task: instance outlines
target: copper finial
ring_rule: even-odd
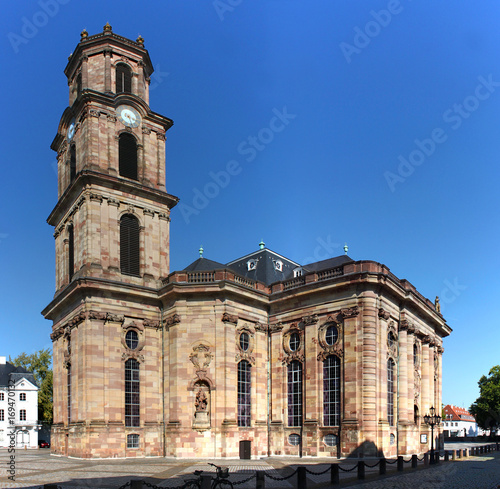
[[[112,28],[108,21],[105,26],[103,28],[103,32],[111,32],[112,30]]]
[[[84,29],[81,33],[81,40],[83,40],[87,38],[88,37],[88,33],[86,29]]]
[[[140,35],[139,35],[136,41],[140,46],[144,46],[144,38]]]

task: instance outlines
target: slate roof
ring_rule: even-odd
[[[341,255],[336,257],[316,262],[311,263],[303,266],[306,271],[319,271],[338,267],[347,263],[355,261],[347,255]]]
[[[13,365],[8,362],[4,364],[0,364],[0,387],[8,387],[9,379],[13,380],[16,382],[23,378],[30,382],[34,385],[38,387],[34,378],[34,374],[28,371],[22,367],[17,367]]]
[[[263,248],[230,262],[225,265],[205,258],[199,258],[183,270],[186,271],[210,271],[220,269],[230,269],[239,275],[252,280],[261,282],[267,285],[293,278],[294,272],[297,268],[303,268],[305,273],[335,268],[353,261],[349,256],[344,255],[304,265],[295,262],[267,248]]]

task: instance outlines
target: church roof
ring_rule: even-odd
[[[312,263],[306,265],[302,265],[283,256],[267,248],[261,247],[262,248],[230,262],[225,265],[215,261],[200,257],[183,270],[186,271],[210,271],[220,269],[230,269],[239,275],[252,280],[261,282],[267,285],[281,281],[285,281],[294,277],[294,270],[302,268],[306,273],[324,270],[334,268],[353,261],[349,256],[344,255]]]
[[[33,374],[22,367],[17,367],[13,365],[8,362],[4,364],[0,364],[0,387],[8,387],[9,383],[9,380],[13,380],[15,383],[23,378],[30,382],[36,386],[37,385]]]
[[[355,261],[347,255],[342,255],[335,257],[308,264],[302,267],[307,271],[319,271],[334,268],[345,264],[346,263]]]
[[[228,263],[227,267],[237,273],[249,279],[262,282],[267,285],[288,279],[293,277],[293,270],[300,268],[300,264],[288,259],[281,255],[266,248],[263,248]]]
[[[227,268],[225,265],[212,260],[201,257],[196,260],[185,268],[184,271],[209,271]]]

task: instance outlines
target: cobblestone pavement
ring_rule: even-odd
[[[403,473],[397,472],[395,463],[387,465],[387,476],[378,477],[378,466],[370,468],[377,460],[366,460],[366,479],[362,484],[357,480],[356,461],[309,458],[298,458],[273,457],[257,460],[217,460],[213,462],[229,467],[231,481],[238,482],[251,477],[258,469],[266,472],[266,488],[295,488],[297,483],[296,475],[284,481],[277,481],[272,478],[282,478],[293,473],[299,465],[304,465],[308,470],[307,476],[309,489],[330,487],[330,463],[339,461],[343,469],[355,468],[350,472],[340,471],[342,487],[369,489],[500,489],[500,452],[492,452],[483,455],[441,464],[425,469],[422,461],[417,469],[410,469],[409,457],[405,457],[407,462]],[[157,487],[168,488],[179,487],[185,479],[192,477],[194,470],[215,471],[206,460],[182,460],[158,458],[116,460],[85,460],[51,456],[48,450],[27,451],[16,450],[15,481],[9,480],[7,476],[9,455],[6,450],[0,450],[0,489],[15,488],[34,489],[49,483],[55,484],[64,489],[116,489],[132,479],[141,479]],[[255,488],[255,478],[237,486],[243,489]],[[447,449],[469,448],[471,444],[446,445]]]

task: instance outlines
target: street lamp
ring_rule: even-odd
[[[433,433],[434,427],[440,424],[441,420],[441,416],[436,415],[436,411],[434,407],[431,407],[429,411],[430,414],[424,416],[424,421],[426,424],[431,426],[431,445],[430,464],[435,464],[434,453],[434,438]]]

